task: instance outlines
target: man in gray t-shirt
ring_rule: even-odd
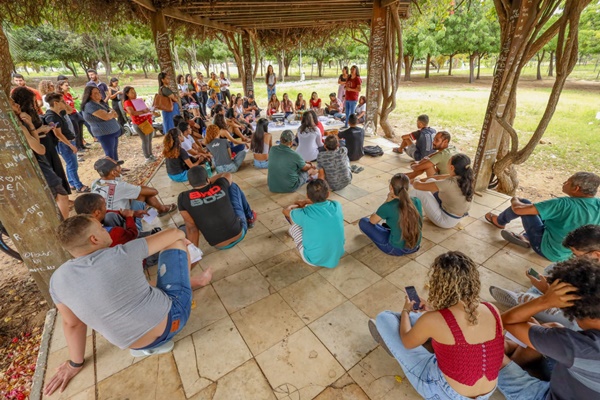
[[[101,223],[90,215],[82,214],[67,219],[61,223],[57,231],[61,244],[74,258],[63,264],[52,276],[50,283],[50,293],[63,320],[63,328],[71,359],[62,364],[43,390],[48,396],[58,388],[64,389],[68,382],[83,368],[87,326],[91,327],[121,349],[130,348],[133,356],[144,356],[164,353],[173,349],[173,343],[170,339],[183,328],[190,315],[193,288],[204,286],[210,282],[212,273],[209,269],[198,277],[190,278],[189,255],[187,251],[188,242],[182,231],[173,228],[111,248],[112,239]],[[160,251],[156,287],[152,287],[146,279],[142,264],[143,258]]]
[[[319,153],[317,158],[319,178],[326,180],[331,190],[334,191],[340,190],[347,186],[352,180],[352,175],[348,155],[347,148],[343,147],[340,148],[338,138],[334,134],[326,137],[324,146],[325,150]]]

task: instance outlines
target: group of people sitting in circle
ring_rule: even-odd
[[[285,129],[274,146],[267,119],[255,114],[256,127],[249,136],[235,132],[222,104],[215,104],[212,122],[203,127],[198,118],[177,117],[165,136],[164,150],[168,175],[175,181],[188,182],[191,188],[180,193],[176,205],[160,204],[155,189],[131,185],[119,179],[121,162],[107,157],[95,162],[100,179],[92,184],[92,193],[78,197],[76,207],[78,214],[65,220],[57,231],[62,244],[74,257],[53,274],[49,290],[62,316],[71,357],[45,387],[47,395],[64,386],[83,368],[87,325],[98,331],[112,343],[137,357],[171,352],[174,338],[190,318],[193,290],[211,283],[211,269],[190,277],[191,265],[187,249],[190,244],[198,246],[200,235],[218,250],[229,249],[241,242],[259,218],[240,187],[232,179],[244,160],[248,146],[254,153],[254,167],[267,169],[267,188],[274,193],[293,193],[306,184],[306,198],[281,209],[289,225],[289,232],[304,263],[317,267],[336,268],[345,251],[343,205],[329,197],[331,192],[345,189],[359,169],[349,163],[363,157],[364,134],[354,112],[347,117],[350,129],[323,138],[311,109],[304,113],[297,133]],[[554,263],[539,274],[533,270],[526,272],[534,287],[521,294],[492,285],[490,295],[509,310],[503,313],[479,297],[482,283],[477,263],[458,250],[438,255],[428,271],[428,299],[408,295],[400,313],[385,310],[367,324],[374,339],[399,363],[409,381],[423,398],[458,399],[489,399],[497,387],[508,399],[590,399],[600,396],[600,200],[596,198],[600,177],[589,172],[576,172],[562,185],[565,196],[535,203],[514,197],[509,207],[498,215],[489,212],[485,217],[509,243],[528,248]],[[431,129],[428,116],[417,117],[417,130],[404,136],[394,152],[411,157],[410,172],[394,174],[389,183],[389,193],[372,215],[360,219],[359,228],[385,254],[400,257],[420,251],[425,216],[442,230],[455,227],[467,216],[476,194],[471,159],[451,145],[451,133]],[[149,205],[164,215],[178,209],[185,223],[181,228],[142,233],[140,220]],[[156,287],[149,285],[142,267],[157,253],[158,271]],[[505,226],[520,217],[525,234],[510,232]]]

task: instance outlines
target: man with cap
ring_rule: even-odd
[[[317,174],[317,171],[311,162],[305,162],[301,155],[291,149],[294,138],[294,133],[290,130],[284,130],[281,135],[280,140],[280,144],[272,147],[269,153],[268,180],[268,186],[270,191],[276,193],[290,193],[295,191],[301,186],[307,182],[309,177]]]
[[[248,229],[253,227],[257,217],[256,213],[250,207],[244,194],[237,184],[233,183],[231,173],[218,174],[209,179],[206,169],[200,166],[194,166],[188,172],[188,180],[193,189],[179,194],[178,201],[178,208],[185,222],[187,237],[194,245],[198,245],[199,233],[200,231],[209,244],[219,249],[227,249],[233,247],[244,238]]]
[[[107,210],[118,210],[122,209],[143,210],[146,208],[146,204],[157,209],[159,218],[165,215],[176,210],[176,204],[163,205],[156,196],[158,195],[158,191],[152,187],[132,185],[121,180],[121,166],[124,161],[116,161],[108,157],[104,157],[96,161],[94,165],[95,170],[99,173],[100,178],[92,183],[91,192],[102,195],[106,201],[106,206]],[[141,231],[141,220],[136,218],[136,224]]]

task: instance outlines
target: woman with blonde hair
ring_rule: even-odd
[[[187,174],[189,169],[200,164],[201,160],[192,161],[186,151],[182,149],[181,144],[183,141],[183,133],[177,128],[173,128],[168,131],[163,140],[163,154],[165,158],[167,173],[170,179],[176,182],[188,182]]]
[[[392,356],[396,358],[413,387],[424,398],[446,400],[489,399],[496,387],[504,356],[504,342],[502,322],[497,309],[489,303],[481,303],[479,296],[481,286],[478,267],[472,259],[457,250],[438,255],[429,271],[429,295],[427,300],[414,301],[405,296],[405,303],[401,313],[385,311],[369,322],[369,328],[374,339]],[[434,351],[433,355],[422,345],[430,339]],[[408,292],[415,288],[408,287]]]
[[[274,92],[270,97],[270,98],[267,109],[267,116],[270,116],[279,112],[280,110],[280,102],[277,97],[277,96]]]
[[[377,247],[388,255],[399,256],[413,253],[419,250],[422,233],[423,214],[420,200],[409,196],[410,179],[404,174],[398,173],[390,179],[389,190],[386,201],[369,217],[364,217],[359,222],[359,229],[374,242]],[[386,226],[378,225],[380,221],[385,221]]]
[[[46,100],[46,95],[55,91],[55,83],[50,80],[42,80],[39,82],[38,89],[39,91],[42,96],[43,106],[44,106],[47,111],[50,107],[47,101]]]

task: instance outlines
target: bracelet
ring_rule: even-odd
[[[406,311],[408,313],[412,312],[414,310],[403,309],[402,312]]]
[[[69,360],[69,365],[74,368],[80,368],[84,365],[85,359],[80,363],[76,363],[71,360]]]

